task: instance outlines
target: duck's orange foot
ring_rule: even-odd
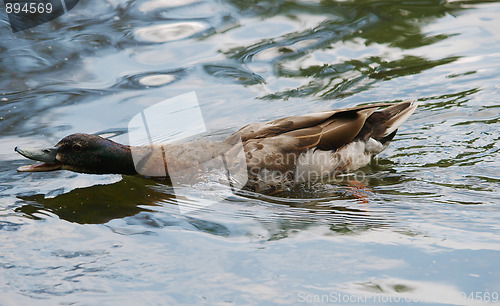
[[[359,199],[360,200],[362,204],[367,204],[369,199],[369,197],[372,193],[373,191],[360,182],[358,181],[353,180],[349,181],[349,186],[347,186],[346,189],[347,193],[355,198]]]

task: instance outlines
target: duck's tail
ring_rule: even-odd
[[[388,119],[380,125],[384,130],[380,136],[385,137],[391,134],[399,128],[412,114],[415,110],[417,106],[413,101],[408,101],[396,104],[385,109],[380,112]]]
[[[398,129],[411,115],[415,110],[417,106],[413,101],[405,101],[390,106],[384,109],[374,112],[366,121],[357,138],[367,140],[373,138],[385,146],[393,139]]]

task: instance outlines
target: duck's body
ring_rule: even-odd
[[[167,176],[173,170],[194,168],[201,169],[206,162],[224,154],[231,156],[231,150],[235,151],[235,144],[241,140],[248,175],[247,188],[259,191],[271,191],[280,190],[288,184],[310,181],[322,177],[355,170],[368,164],[373,156],[384,150],[395,135],[398,128],[413,112],[417,106],[412,101],[399,103],[381,103],[284,118],[265,123],[254,123],[244,127],[221,142],[215,143],[201,140],[182,144],[167,144],[139,147],[126,146],[98,136],[85,134],[73,134],[62,139],[54,148],[42,149],[25,149],[15,148],[17,152],[28,158],[44,162],[36,165],[19,167],[18,171],[26,172],[60,170],[60,169],[86,173],[144,174],[150,176]]]

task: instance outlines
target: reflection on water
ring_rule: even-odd
[[[331,294],[408,298],[431,303],[472,304],[479,301],[464,299],[462,292],[500,292],[498,267],[498,204],[500,200],[498,79],[500,63],[498,25],[499,3],[495,1],[323,1],[140,0],[134,1],[81,1],[67,15],[29,30],[12,35],[4,14],[0,17],[0,184],[0,304],[32,304],[45,299],[53,303],[146,304],[294,304],[302,298]],[[417,99],[420,106],[400,130],[391,145],[371,165],[362,169],[362,186],[348,176],[319,185],[298,187],[289,192],[271,196],[241,191],[218,203],[183,216],[177,203],[198,208],[205,194],[176,199],[168,182],[132,177],[85,175],[66,172],[16,173],[16,167],[30,163],[12,151],[15,146],[47,146],[74,132],[110,131],[118,142],[127,143],[127,135],[121,133],[133,116],[154,103],[195,90],[201,104],[204,120],[212,131],[233,131],[248,123],[378,101]]]
[[[159,43],[177,40],[190,37],[201,31],[205,29],[205,27],[203,24],[191,22],[192,23],[185,22],[180,23],[170,24],[165,24],[148,27],[144,28],[140,28],[135,31],[135,35],[138,41],[154,42]]]
[[[138,178],[129,177],[111,185],[99,185],[83,188],[78,188],[54,197],[47,197],[42,194],[19,196],[25,204],[15,210],[36,217],[35,213],[40,209],[49,211],[56,214],[61,218],[71,222],[86,223],[105,223],[112,219],[135,215],[140,212],[145,210],[139,205],[155,205],[160,200],[168,197],[168,194],[156,192],[148,186],[149,181]]]

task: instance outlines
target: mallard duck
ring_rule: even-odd
[[[260,192],[273,192],[282,190],[289,184],[301,183],[327,176],[352,171],[368,164],[373,156],[383,151],[396,134],[398,128],[414,112],[416,105],[412,100],[398,103],[379,103],[284,118],[264,123],[255,123],[247,125],[234,134],[219,142],[212,142],[200,140],[178,144],[164,144],[152,150],[149,146],[137,147],[127,146],[96,135],[77,133],[65,137],[53,147],[40,149],[15,147],[15,151],[27,158],[43,162],[38,164],[19,167],[19,172],[34,172],[64,170],[94,174],[121,174],[128,175],[157,173],[151,176],[168,176],[166,169],[171,169],[196,167],[230,150],[236,141],[241,139],[247,168],[248,178],[245,183],[246,188]],[[150,158],[137,162],[134,158],[134,151]]]

